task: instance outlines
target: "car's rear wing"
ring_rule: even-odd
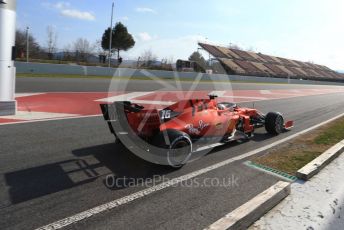
[[[115,133],[114,126],[111,124],[118,121],[118,117],[116,111],[116,103],[111,103],[113,104],[100,104],[100,106],[103,116],[104,119],[107,123],[112,134],[116,135]]]
[[[142,136],[148,136],[152,135],[152,132],[159,128],[160,124],[160,119],[158,111],[155,109],[145,110],[143,106],[132,103],[128,101],[118,101],[111,104],[100,104],[101,110],[105,121],[106,120],[110,130],[115,136],[117,136],[122,133],[133,132]]]

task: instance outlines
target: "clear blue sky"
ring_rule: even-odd
[[[335,69],[344,69],[344,12],[344,0],[245,0],[241,1],[225,0],[116,0],[114,22],[120,21],[125,24],[136,40],[136,46],[131,50],[121,55],[125,58],[136,59],[145,49],[150,49],[160,58],[187,58],[197,47],[197,41],[207,41],[218,44],[227,45],[233,42],[245,48],[253,48],[257,51],[274,55],[323,64]],[[103,32],[110,23],[111,0],[71,0],[67,1],[47,0],[17,0],[18,8],[17,27],[23,29],[29,25],[32,34],[36,37],[40,44],[44,46],[46,42],[46,27],[50,25],[54,27],[58,34],[58,47],[62,49],[80,37],[85,38],[92,42],[101,38]]]

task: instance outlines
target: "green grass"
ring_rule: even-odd
[[[279,164],[279,168],[286,172],[295,172],[314,159],[320,155],[321,155],[322,152],[320,151],[314,151],[316,150],[311,151],[303,150],[305,151],[300,151],[299,154],[295,155],[292,155],[284,161],[280,162]]]
[[[327,130],[316,138],[315,141],[316,144],[323,145],[328,145],[333,144],[339,142],[344,139],[344,122],[340,122],[333,124],[333,126],[328,130]]]
[[[111,78],[122,80],[130,79],[135,80],[152,80],[151,78],[147,77],[139,77],[131,76],[133,77],[125,76],[120,76],[122,77],[115,76],[117,77],[109,76],[89,75],[84,75],[64,74],[46,74],[26,73],[19,73],[15,76],[24,78],[25,77],[33,77],[52,78],[74,78],[93,79],[113,79]],[[175,80],[172,78],[161,78],[161,80],[165,80],[169,81],[170,80]],[[193,80],[183,79],[179,79],[182,81],[191,81]]]
[[[35,63],[52,64],[75,64],[85,66],[97,66],[108,67],[108,64],[106,63],[94,63],[84,62],[78,61],[80,62],[69,60],[58,60],[40,59],[30,59],[29,62],[31,63]],[[26,58],[17,58],[16,61],[25,62],[26,62]]]
[[[284,144],[269,151],[263,155],[255,158],[250,161],[259,164],[285,172],[294,176],[298,170],[314,159],[320,155],[325,151],[342,140],[344,139],[344,119],[343,117],[328,124],[296,138]]]
[[[28,77],[35,77],[52,78],[95,78],[106,79],[110,79],[113,77],[111,76],[107,76],[89,75],[87,76],[83,75],[65,74],[47,74],[29,73],[17,73],[16,76],[19,77],[23,77],[21,78]]]

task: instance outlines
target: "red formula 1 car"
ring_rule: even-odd
[[[116,139],[123,143],[129,150],[153,153],[153,149],[158,149],[161,151],[155,151],[160,158],[153,161],[157,163],[162,163],[162,159],[166,159],[165,163],[174,166],[181,166],[187,162],[193,152],[202,144],[217,143],[223,143],[240,140],[247,140],[253,136],[255,128],[261,127],[265,127],[267,132],[273,135],[277,135],[293,127],[293,121],[289,121],[285,123],[282,114],[275,112],[271,112],[264,114],[255,109],[238,107],[235,103],[225,102],[216,102],[216,95],[209,95],[209,99],[200,99],[182,100],[159,111],[155,109],[145,109],[142,105],[133,104],[128,101],[115,102],[112,104],[101,104],[102,113]]]

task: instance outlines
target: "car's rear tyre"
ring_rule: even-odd
[[[277,135],[281,133],[283,130],[284,121],[283,117],[280,113],[274,112],[269,112],[265,117],[265,128],[268,133],[273,135]]]
[[[191,156],[192,148],[192,142],[190,136],[186,133],[176,130],[170,130],[161,132],[154,138],[153,143],[155,146],[160,148],[162,153],[166,155],[167,159],[167,163],[172,167],[179,168],[186,164]]]

